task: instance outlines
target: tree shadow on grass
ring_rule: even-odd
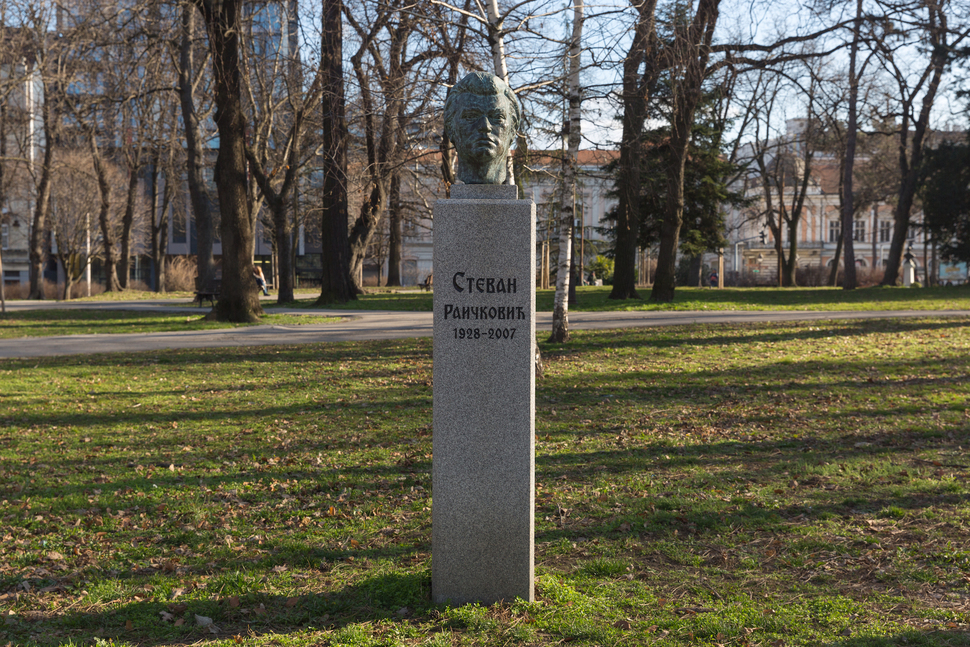
[[[943,631],[939,630],[930,630],[925,632],[913,631],[904,632],[895,636],[877,637],[857,637],[826,643],[819,647],[965,647],[970,646],[970,631],[962,630]]]
[[[97,639],[147,646],[195,643],[199,641],[274,633],[285,634],[318,630],[339,630],[356,623],[428,621],[435,607],[431,602],[431,578],[429,569],[421,568],[413,572],[399,573],[380,572],[362,577],[356,583],[321,592],[315,592],[295,597],[285,597],[256,590],[227,594],[214,593],[208,598],[182,598],[174,601],[142,600],[102,609],[51,614],[37,614],[0,625],[0,640],[13,640],[12,644],[60,644],[60,639],[70,638],[84,646]],[[216,630],[211,630],[197,621],[196,616],[210,619]]]
[[[545,357],[552,359],[605,349],[612,350],[649,347],[657,348],[715,346],[757,343],[777,343],[789,341],[822,340],[832,338],[851,338],[882,332],[904,333],[922,331],[937,331],[970,326],[970,317],[954,316],[941,320],[928,315],[927,318],[898,318],[845,320],[834,316],[829,319],[794,321],[773,324],[784,329],[776,331],[762,323],[696,324],[648,328],[622,328],[614,330],[579,331],[579,335],[604,336],[602,341],[583,340],[582,350],[560,345],[539,343]],[[715,331],[724,328],[736,331],[734,335],[706,335],[688,334],[684,328],[706,331]],[[838,326],[830,326],[834,321]]]

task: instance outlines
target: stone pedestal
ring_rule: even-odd
[[[904,287],[910,287],[916,281],[915,272],[915,264],[911,259],[907,258],[903,263],[902,269],[903,277],[903,283]]]
[[[519,598],[533,601],[534,549],[535,207],[530,200],[516,200],[516,187],[504,185],[454,185],[451,199],[437,201],[434,213],[433,489],[432,522],[432,595],[434,603],[458,605],[471,602],[487,604]]]

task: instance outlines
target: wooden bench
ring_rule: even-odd
[[[216,280],[211,287],[204,289],[195,291],[195,296],[192,302],[198,302],[199,307],[202,307],[204,301],[209,301],[210,305],[214,307],[216,298],[217,298],[221,290],[221,281]]]
[[[431,291],[433,287],[433,274],[429,274],[423,282],[419,284],[423,290],[427,291]]]

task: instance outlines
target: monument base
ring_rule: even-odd
[[[534,601],[534,470],[535,314],[535,204],[517,197],[515,185],[454,185],[451,199],[437,201],[434,214],[434,338],[432,558],[432,599],[439,604],[491,603],[516,599]]]

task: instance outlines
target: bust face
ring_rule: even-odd
[[[467,75],[452,88],[446,99],[444,109],[445,132],[455,145],[458,157],[457,178],[467,184],[502,184],[506,179],[507,155],[517,131],[521,114],[519,105],[513,93],[502,80],[488,73],[474,72]]]
[[[504,159],[507,155],[514,133],[513,121],[509,102],[502,94],[486,95],[465,94],[461,99],[461,105],[457,113],[455,138],[459,156],[467,161],[479,164],[485,164]]]

